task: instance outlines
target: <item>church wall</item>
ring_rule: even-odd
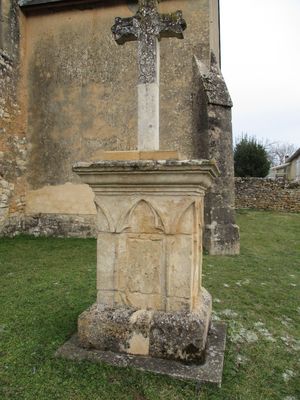
[[[38,13],[28,13],[26,22],[28,113],[28,140],[30,144],[28,163],[27,215],[32,215],[37,213],[93,215],[94,211],[92,203],[85,202],[85,206],[73,200],[81,189],[79,178],[71,170],[72,164],[79,160],[99,159],[102,150],[128,150],[137,148],[137,76],[136,43],[132,42],[120,46],[115,43],[110,30],[116,16],[131,16],[136,10],[136,5],[115,4],[112,6],[98,6],[92,9],[75,9],[59,10],[53,13],[46,10]],[[165,38],[161,40],[160,95],[161,106],[160,127],[160,144],[162,149],[178,150],[188,157],[197,157],[192,119],[193,54],[198,55],[204,62],[209,63],[210,45],[209,0],[172,1],[160,3],[160,12],[168,12],[181,9],[188,26],[184,34],[184,40]],[[53,202],[49,197],[46,206],[44,200],[48,195],[49,185],[53,188]],[[74,204],[69,210],[66,206],[70,201]]]
[[[137,148],[137,76],[136,43],[132,42],[119,47],[114,41],[110,30],[116,16],[124,17],[133,15],[136,11],[136,2],[115,1],[109,2],[96,1],[93,6],[87,7],[88,1],[77,7],[70,6],[61,8],[20,9],[16,0],[1,0],[0,47],[0,234],[13,235],[24,232],[37,235],[80,236],[95,236],[94,220],[95,208],[90,189],[82,184],[71,168],[74,161],[100,159],[102,150],[128,150]],[[206,130],[206,123],[201,123],[195,130],[193,102],[194,77],[193,72],[193,56],[195,55],[209,66],[211,47],[217,52],[218,23],[215,19],[217,0],[195,0],[183,1],[170,0],[159,3],[160,12],[170,12],[181,9],[188,24],[183,39],[163,38],[161,42],[160,95],[160,149],[177,150],[188,157],[198,157],[202,155],[199,146],[199,126]]]

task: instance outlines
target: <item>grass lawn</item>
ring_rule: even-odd
[[[212,294],[214,301],[214,318],[226,320],[228,324],[228,336],[222,389],[205,386],[198,391],[194,384],[136,371],[132,369],[122,369],[86,362],[77,363],[54,358],[55,351],[76,329],[77,316],[95,300],[95,280],[96,246],[95,240],[18,237],[14,239],[0,239],[0,275],[1,279],[0,304],[0,399],[29,400],[59,399],[86,400],[124,399],[139,400],[151,399],[270,400],[300,400],[300,289],[300,214],[292,214],[249,211],[239,211],[238,217],[241,233],[241,255],[237,257],[220,257],[204,256],[204,285]]]

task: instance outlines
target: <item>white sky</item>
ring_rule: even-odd
[[[300,147],[300,0],[220,0],[221,12],[221,27],[222,71],[231,95],[234,104],[233,111],[233,134],[236,138],[243,132],[263,140],[286,142]]]

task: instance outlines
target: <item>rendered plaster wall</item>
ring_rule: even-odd
[[[20,59],[24,52],[20,37],[20,27],[22,24],[22,19],[16,2],[11,0],[2,0],[0,10],[0,234],[6,227],[11,216],[21,215],[24,211],[25,189],[25,181],[24,174],[26,170],[26,120],[24,117],[25,103],[25,97],[20,77],[22,73],[22,69],[20,65]]]
[[[127,4],[115,2],[111,6],[98,4],[96,8],[84,9],[63,9],[53,12],[46,9],[39,12],[28,12],[26,20],[28,115],[28,139],[30,146],[28,161],[28,191],[26,199],[27,215],[33,215],[38,213],[94,215],[93,202],[74,201],[76,194],[85,190],[89,200],[91,193],[79,186],[80,180],[71,172],[71,166],[75,161],[97,159],[101,150],[128,150],[137,148],[137,46],[134,41],[119,47],[114,41],[110,30],[116,16],[126,17],[134,14],[137,8],[136,3]],[[195,54],[209,65],[210,55],[210,33],[213,29],[210,23],[210,4],[208,0],[171,1],[160,3],[160,12],[168,12],[181,9],[189,27],[185,32],[185,39],[165,38],[161,40],[160,95],[160,145],[162,149],[178,150],[188,157],[197,157],[195,144],[196,139],[192,124],[193,55]],[[49,195],[49,185],[53,188],[51,195],[45,204],[44,199]],[[65,209],[69,201],[73,202],[72,210]]]
[[[288,172],[288,179],[291,180],[295,180],[299,181],[300,179],[300,154],[299,156],[295,158],[291,161],[290,166]]]

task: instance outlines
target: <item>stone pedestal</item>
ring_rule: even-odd
[[[174,160],[160,161],[139,160],[131,161],[111,161],[107,160],[93,163],[77,163],[73,169],[94,191],[97,210],[97,227],[98,231],[97,254],[97,303],[80,315],[78,322],[78,332],[80,344],[84,347],[130,354],[177,360],[198,362],[202,361],[211,317],[211,297],[201,284],[203,211],[204,193],[218,173],[218,169],[213,162],[195,160],[185,161]]]

